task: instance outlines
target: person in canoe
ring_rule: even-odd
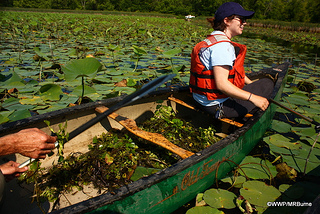
[[[2,156],[17,153],[31,158],[40,159],[44,159],[51,151],[51,150],[55,148],[55,143],[58,137],[49,136],[44,132],[36,128],[31,128],[29,129],[25,129],[13,134],[7,135],[0,138],[0,156]],[[10,161],[1,165],[0,166],[0,207],[3,201],[3,195],[6,181],[9,181],[18,176],[23,172],[27,171],[28,167],[19,168],[19,164],[13,161]]]
[[[274,85],[272,79],[266,78],[253,82],[245,75],[244,65],[243,67],[246,51],[246,46],[241,44],[236,43],[230,40],[236,36],[242,34],[247,19],[252,18],[255,12],[245,10],[240,4],[233,2],[228,2],[221,5],[215,13],[214,18],[207,19],[215,30],[204,40],[196,45],[193,49],[191,55],[191,70],[189,86],[196,104],[199,108],[213,115],[217,118],[236,118],[244,116],[256,107],[266,111],[269,104],[268,99],[272,92]]]

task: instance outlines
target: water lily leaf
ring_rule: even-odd
[[[9,118],[4,116],[0,114],[0,124],[6,123],[6,122],[10,121]]]
[[[137,81],[136,79],[128,78],[127,81],[127,86],[132,87],[136,85]]]
[[[290,131],[292,126],[290,124],[277,120],[273,120],[271,125],[271,129],[272,129],[280,133],[286,133]]]
[[[240,194],[252,204],[255,205],[263,207],[267,207],[267,202],[272,202],[276,200],[281,194],[279,190],[272,186],[267,186],[264,182],[258,181],[248,181],[243,184],[243,188],[241,189],[240,190]]]
[[[135,45],[132,45],[132,46],[134,50],[134,52],[135,54],[140,56],[143,55],[144,55],[148,53],[142,48]]]
[[[282,147],[279,147],[270,143],[268,144],[271,151],[278,154],[289,155],[298,155],[300,154],[300,150],[299,149],[295,149],[293,150]]]
[[[4,101],[3,105],[2,103],[2,108],[12,111],[10,110],[18,110],[16,111],[24,110],[28,110],[34,108],[34,106],[30,105],[24,105],[19,102],[20,100],[16,98],[11,97],[11,98],[8,99]]]
[[[121,70],[112,69],[112,70],[108,72],[108,75],[114,76],[118,76],[123,74],[123,71]]]
[[[198,207],[194,207],[188,210],[187,210],[186,214],[223,214],[224,212],[212,207],[208,206],[196,206]]]
[[[282,184],[279,186],[279,190],[282,194],[284,192],[292,186],[293,185],[286,184]]]
[[[94,85],[94,87],[98,93],[102,94],[111,93],[109,92],[115,88],[114,84],[101,84],[97,85]]]
[[[0,124],[6,123],[6,122],[10,121],[9,117],[14,111],[14,110],[12,111],[1,111],[0,114]]]
[[[56,103],[54,103],[49,106],[51,107],[41,110],[36,111],[40,114],[41,114],[54,111],[57,110],[63,109],[67,107],[67,106],[62,104]]]
[[[110,45],[104,47],[110,51],[117,51],[121,49],[118,45],[108,44]]]
[[[16,111],[9,116],[9,118],[11,121],[15,121],[30,117],[31,117],[31,114],[29,110],[26,109],[22,110]]]
[[[32,70],[21,68],[16,68],[15,70],[18,75],[27,77],[34,76],[39,74],[39,70]]]
[[[99,75],[95,77],[94,80],[95,80],[106,83],[110,83],[113,81],[109,78],[111,77],[107,77],[103,75]]]
[[[135,170],[135,171],[131,177],[130,179],[134,181],[135,181],[143,177],[145,177],[153,174],[159,171],[160,171],[160,169],[150,168],[149,168],[138,166]]]
[[[38,56],[38,58],[34,58],[36,62],[37,61],[41,60],[41,58],[48,61],[50,60],[45,53],[41,52],[40,48],[38,47],[34,47],[34,50]]]
[[[70,51],[66,54],[69,55],[71,58],[72,56],[75,57],[77,56],[77,50],[76,49],[73,49],[69,50]]]
[[[61,87],[59,85],[53,84],[46,84],[41,87],[40,90],[39,89],[41,99],[45,100],[43,101],[50,100],[60,100],[60,96],[62,93]]]
[[[246,156],[243,161],[239,164],[241,168],[239,171],[241,175],[245,175],[253,179],[270,179],[271,176],[275,177],[277,173],[276,168],[275,166],[274,166],[268,161],[263,160],[259,158],[257,158],[250,156]]]
[[[8,75],[3,78],[2,78],[1,82],[4,82],[0,85],[8,85],[12,83],[19,82],[23,81],[21,77],[15,72],[12,72],[12,73]]]
[[[207,205],[203,198],[204,193],[203,195],[203,193],[198,193],[196,197],[196,202],[195,206],[203,206]]]
[[[229,184],[234,186],[236,188],[241,188],[243,183],[246,182],[246,178],[243,176],[229,176],[231,177],[227,177],[220,180],[225,183],[229,183]]]
[[[271,143],[272,144],[276,146],[281,147],[292,150],[299,149],[301,144],[297,141],[293,141],[292,143],[292,140],[279,134],[275,134],[264,138],[264,141],[269,144]]]
[[[319,153],[320,155],[320,149],[316,148],[313,148],[308,160],[307,168],[305,169],[306,162],[306,159],[308,156],[311,148],[312,147],[303,143],[302,142],[299,156],[287,155],[282,156],[284,162],[286,162],[288,166],[292,167],[298,171],[299,172],[304,172],[304,170],[306,170],[306,174],[318,176],[320,173],[320,168],[319,166],[320,162],[320,158]]]
[[[19,103],[19,99],[12,97],[11,97],[7,99],[2,103],[1,107],[5,109],[10,110],[11,106],[17,105],[21,104]],[[14,110],[16,109],[11,109]]]
[[[180,53],[181,53],[182,50],[179,48],[175,48],[177,49],[172,49],[168,51],[163,52],[163,57],[167,58],[171,58]]]
[[[312,127],[292,127],[292,129],[290,129],[298,135],[301,136],[306,136],[311,138],[312,137],[316,135],[317,135],[317,134],[314,128]]]
[[[20,99],[20,103],[24,105],[32,105],[43,104],[43,101],[40,96],[34,96],[31,98],[26,98]]]
[[[115,86],[114,91],[126,94],[130,94],[136,91],[136,89],[131,87],[116,87]]]
[[[96,76],[97,72],[101,70],[102,66],[102,64],[95,58],[84,58],[86,59],[81,59],[75,60],[61,67],[63,72],[64,72],[66,81],[71,81],[79,77],[86,77],[93,78]]]
[[[204,196],[203,197],[206,203],[212,207],[219,208],[232,209],[236,207],[235,201],[236,197],[236,195],[232,192],[222,189],[209,189],[204,192]]]
[[[87,95],[92,94],[96,93],[96,90],[93,88],[89,86],[85,85],[84,88],[84,96],[89,96]],[[83,90],[82,86],[80,86],[76,87],[73,91],[72,94],[79,96],[83,95],[82,94],[82,90]]]
[[[291,104],[300,105],[304,105],[302,106],[307,105],[305,106],[309,105],[309,101],[306,99],[308,97],[304,96],[307,97],[304,99],[300,98],[302,97],[297,97],[292,96],[288,97],[285,97],[284,100],[285,100]]]

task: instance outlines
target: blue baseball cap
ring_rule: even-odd
[[[233,2],[228,2],[223,4],[217,9],[217,10],[215,13],[215,19],[216,21],[220,21],[224,19],[226,17],[228,17],[232,15],[238,15],[247,18],[247,19],[252,18],[255,12],[253,11],[248,11],[243,8],[240,4]]]

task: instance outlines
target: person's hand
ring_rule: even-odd
[[[0,169],[5,178],[7,182],[15,178],[16,177],[20,176],[20,174],[28,170],[28,167],[25,167],[19,168],[19,164],[13,161],[10,161],[4,164],[0,165]]]
[[[251,101],[254,105],[258,107],[262,110],[264,111],[268,108],[269,104],[268,98],[267,100],[266,98],[256,95],[252,94],[249,101]]]
[[[57,138],[46,134],[46,133],[36,128],[31,128],[29,129],[25,129],[13,134],[14,140],[15,141],[14,145],[16,152],[21,153],[19,154],[32,158],[39,159],[43,159],[47,156],[46,155],[50,153],[55,147],[54,143],[56,142]]]

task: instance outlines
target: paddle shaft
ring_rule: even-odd
[[[110,114],[124,106],[129,104],[141,98],[157,88],[158,87],[175,76],[175,74],[171,74],[169,75],[165,75],[157,78],[145,85],[139,90],[133,93],[126,97],[115,105],[111,107],[106,111],[99,115],[93,118],[84,124],[77,128],[71,132],[70,132],[68,140],[69,141],[89,128],[99,122]],[[35,160],[31,158],[20,165],[19,164],[19,168],[21,168],[29,164]],[[58,143],[55,143],[55,144],[57,148]]]
[[[287,107],[276,101],[272,99],[269,99],[270,102],[275,104],[284,109],[296,115],[309,122],[317,126],[318,128],[320,125],[320,123],[317,122],[312,119],[305,116]]]

